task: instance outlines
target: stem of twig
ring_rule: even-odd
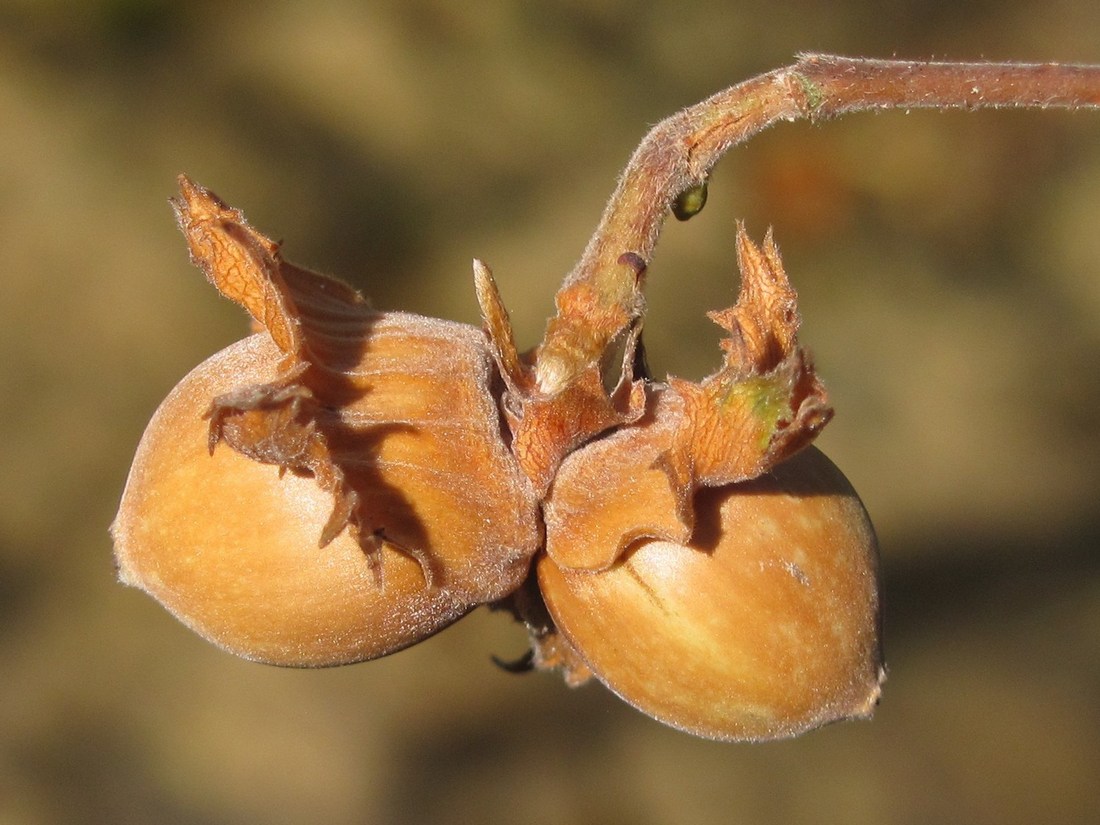
[[[668,212],[681,194],[703,186],[711,169],[724,152],[778,121],[820,120],[851,112],[885,109],[1100,108],[1100,66],[1049,64],[921,62],[870,60],[810,54],[801,56],[795,64],[740,83],[659,123],[644,139],[629,162],[582,257],[557,294],[557,316],[551,319],[535,365],[539,391],[552,395],[566,386],[585,368],[601,357],[608,344],[642,314],[641,278]]]

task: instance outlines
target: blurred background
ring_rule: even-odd
[[[622,166],[651,123],[715,91],[813,50],[870,56],[1100,61],[1100,5],[1084,0],[1029,2],[621,2],[617,0],[196,3],[120,0],[77,4],[10,0],[0,7],[0,423],[0,823],[457,822],[596,823],[772,823],[1085,822],[1100,809],[1100,428],[1100,113],[863,114],[820,126],[782,125],[734,151],[715,171],[707,210],[687,224],[668,226],[651,272],[647,342],[655,372],[698,379],[718,365],[717,331],[702,315],[734,300],[733,221],[743,217],[756,238],[773,225],[805,314],[804,334],[838,411],[820,442],[862,493],[882,538],[889,680],[875,721],[833,726],[794,741],[758,746],[708,743],[660,726],[594,685],[571,692],[553,676],[504,674],[488,658],[521,654],[525,635],[505,617],[480,611],[428,642],[378,662],[327,671],[286,671],[239,661],[193,636],[145,595],[116,584],[107,532],[142,428],[162,397],[196,363],[244,334],[247,321],[191,267],[166,202],[183,170],[243,210],[297,262],[350,279],[380,306],[477,323],[469,260],[477,255],[492,265],[524,346],[539,339],[556,285],[580,253]]]

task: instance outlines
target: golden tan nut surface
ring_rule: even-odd
[[[757,740],[789,737],[832,721],[870,715],[879,695],[882,678],[877,587],[877,548],[873,530],[860,501],[838,469],[820,452],[810,447],[761,478],[741,484],[703,490],[696,494],[697,527],[690,547],[656,540],[638,544],[611,568],[598,572],[566,570],[544,555],[537,566],[544,599],[556,623],[599,678],[624,699],[660,721],[711,738]]]
[[[523,580],[538,539],[535,518],[512,460],[488,436],[494,429],[435,432],[424,426],[399,427],[376,439],[370,473],[359,479],[353,466],[347,476],[368,509],[402,489],[402,504],[377,515],[387,535],[421,536],[435,583],[428,588],[420,561],[383,540],[379,558],[385,585],[380,587],[363,546],[349,526],[324,547],[317,546],[333,512],[333,497],[312,478],[253,460],[223,444],[208,452],[208,421],[201,417],[214,397],[241,387],[275,381],[284,355],[264,333],[234,344],[201,364],[177,386],[156,412],[140,444],[113,529],[121,580],[146,590],[186,624],[216,644],[247,658],[283,665],[322,666],[374,658],[408,646],[450,624],[474,606],[509,592]],[[374,351],[359,365],[377,391],[364,393],[358,405],[364,416],[373,402],[399,404],[390,417],[409,422],[415,413],[438,408],[442,397],[454,399],[449,382],[478,386],[475,376],[485,358],[475,329],[440,339],[460,326],[401,315],[380,317]],[[444,375],[431,382],[403,381],[391,359],[393,348],[434,352],[444,346],[451,357]],[[465,450],[460,456],[444,457],[448,443]],[[449,487],[436,481],[441,469],[453,480]],[[341,439],[330,439],[338,461]]]

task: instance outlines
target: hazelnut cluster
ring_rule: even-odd
[[[141,441],[112,531],[121,579],[145,590],[203,637],[245,658],[285,666],[329,666],[377,658],[421,641],[482,605],[509,612],[527,627],[531,651],[510,669],[558,670],[572,686],[594,677],[649,716],[696,735],[727,740],[765,740],[793,736],[832,721],[871,715],[883,681],[876,540],[865,510],[841,472],[811,443],[833,414],[823,386],[800,343],[797,301],[770,233],[758,246],[739,224],[735,248],[742,281],[736,305],[709,316],[724,332],[722,366],[702,381],[654,380],[646,368],[641,338],[645,273],[666,215],[687,219],[704,207],[708,172],[723,152],[773,122],[873,108],[1015,106],[1100,107],[1100,67],[864,61],[808,55],[793,66],[754,78],[674,115],[651,130],[629,163],[590,243],[557,294],[555,313],[539,346],[521,353],[490,270],[473,262],[482,328],[371,308],[352,287],[284,261],[280,248],[209,191],[182,176],[175,208],[193,260],[220,291],[250,313],[255,333],[203,362],[161,403]]]
[[[201,363],[160,405],[139,445],[113,530],[120,579],[147,591],[196,633],[245,658],[286,666],[329,666],[376,658],[421,641],[483,604],[511,610],[531,631],[531,667],[561,669],[572,685],[594,675],[629,702],[668,724],[711,738],[758,740],[793,735],[836,719],[870,714],[881,683],[875,537],[859,500],[838,470],[809,443],[831,415],[823,388],[798,342],[796,301],[770,236],[757,247],[738,226],[737,251],[743,282],[738,305],[710,316],[727,334],[723,367],[701,382],[651,380],[640,356],[640,313],[587,363],[561,344],[520,355],[489,269],[474,262],[484,329],[403,313],[374,311],[349,285],[287,263],[276,245],[210,192],[182,176],[175,208],[194,261],[221,292],[248,310],[257,332]],[[587,284],[559,294],[559,330],[594,312]],[[640,279],[645,262],[625,253],[620,263]]]
[[[723,366],[701,382],[654,381],[645,367],[641,338],[644,274],[667,214],[687,220],[705,206],[707,174],[724,151],[777,122],[876,109],[1023,107],[1100,108],[1100,65],[879,61],[806,54],[791,66],[751,78],[661,122],[646,136],[629,163],[585,252],[562,286],[542,344],[521,354],[489,269],[473,262],[483,329],[409,314],[373,311],[349,285],[284,261],[279,248],[209,191],[182,176],[175,208],[193,260],[222,293],[249,311],[255,333],[208,359],[183,379],[157,410],[139,445],[112,531],[120,578],[147,591],[199,635],[245,658],[286,666],[330,666],[376,658],[417,643],[482,605],[509,611],[529,629],[531,653],[512,668],[560,669],[569,685],[594,677],[651,717],[698,735],[725,740],[765,740],[795,735],[834,720],[870,715],[882,684],[876,539],[861,502],[838,469],[810,444],[832,415],[824,389],[799,341],[797,303],[770,234],[758,247],[738,225],[736,243],[742,285],[736,306],[709,315],[725,332]]]

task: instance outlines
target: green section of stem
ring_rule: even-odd
[[[815,112],[823,105],[825,98],[824,93],[820,87],[809,78],[799,72],[793,72],[792,77],[799,84],[804,95],[811,115]]]

